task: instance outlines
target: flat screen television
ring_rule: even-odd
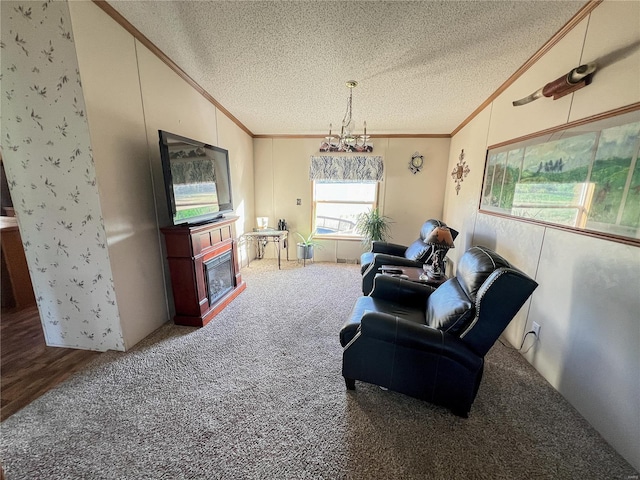
[[[168,206],[173,225],[187,224],[192,225],[210,222],[223,217],[223,214],[233,212],[233,207],[229,158],[228,151],[224,149],[164,131],[159,130],[161,158]]]

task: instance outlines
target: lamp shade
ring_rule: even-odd
[[[455,248],[454,243],[450,229],[446,227],[435,227],[424,241],[426,244],[451,248]]]
[[[256,220],[258,229],[266,229],[268,226],[268,222],[269,218],[267,217],[257,217]]]

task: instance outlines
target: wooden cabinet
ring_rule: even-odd
[[[19,310],[36,303],[33,288],[19,231],[16,217],[10,217],[2,216],[0,219],[0,239],[2,255],[2,307],[15,307]]]
[[[240,273],[234,224],[238,217],[227,217],[209,224],[194,226],[177,226],[162,228],[161,231],[164,235],[175,307],[174,322],[179,325],[204,326],[239,294],[246,288]]]

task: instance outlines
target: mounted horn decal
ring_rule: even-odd
[[[635,51],[640,45],[640,41],[636,41],[626,46],[620,48],[605,55],[592,62],[585,64],[573,69],[565,75],[553,81],[548,83],[543,87],[526,97],[512,102],[513,106],[519,106],[527,104],[536,100],[542,97],[551,97],[555,100],[580,89],[590,84],[596,71],[602,69],[627,57]]]

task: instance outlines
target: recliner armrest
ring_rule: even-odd
[[[364,271],[362,281],[362,288],[363,294],[368,295],[371,291],[373,287],[374,278],[376,274],[380,273],[380,266],[385,265],[404,266],[418,268],[422,268],[422,263],[417,262],[406,258],[403,256],[396,256],[383,253],[373,253],[373,259]]]
[[[376,253],[374,256],[374,260],[372,264],[371,263],[371,268],[379,269],[383,265],[405,266],[409,267],[422,268],[423,263],[414,260],[408,259],[403,256],[396,256],[383,253]]]
[[[379,274],[375,276],[373,289],[369,296],[376,298],[403,304],[408,306],[412,306],[423,311],[426,311],[426,303],[428,298],[436,289],[431,286],[388,275]]]
[[[400,317],[378,312],[368,312],[363,315],[359,332],[351,342],[357,341],[358,337],[368,337],[393,344],[398,346],[444,356],[470,369],[477,369],[481,367],[483,359],[472,351],[466,344],[456,337],[437,329],[410,321]]]
[[[404,256],[407,246],[403,245],[386,242],[378,241],[372,241],[372,253],[382,253],[395,256]]]

